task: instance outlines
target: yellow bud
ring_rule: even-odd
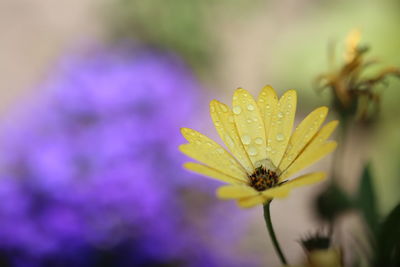
[[[311,267],[342,267],[341,257],[340,252],[339,250],[332,248],[331,249],[327,249],[315,250],[311,251],[308,255],[308,259],[309,265]]]

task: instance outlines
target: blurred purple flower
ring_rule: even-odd
[[[110,257],[116,257],[113,266],[165,263],[194,266],[238,266],[244,263],[237,258],[221,256],[218,252],[208,247],[188,221],[181,195],[191,178],[181,168],[182,156],[177,152],[176,145],[182,142],[178,133],[179,127],[189,120],[199,94],[199,87],[192,75],[176,56],[160,52],[101,49],[85,55],[79,55],[65,58],[52,76],[40,88],[40,94],[10,119],[2,131],[0,193],[0,251],[4,258],[17,266],[53,264],[59,266],[62,262],[77,266],[100,265],[99,261],[110,261]],[[240,230],[227,231],[232,223],[217,226],[214,214],[207,229],[213,231],[224,226],[229,242],[237,236]]]

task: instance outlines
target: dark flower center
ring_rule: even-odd
[[[273,187],[278,184],[279,180],[278,181],[278,176],[275,172],[268,169],[268,171],[265,167],[261,166],[256,168],[254,172],[249,176],[250,184],[251,187],[258,191],[263,191],[269,188]]]

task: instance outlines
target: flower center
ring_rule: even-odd
[[[251,187],[258,191],[263,191],[269,188],[273,187],[278,184],[278,176],[275,172],[265,168],[265,167],[261,166],[256,168],[254,172],[249,176],[250,184]]]

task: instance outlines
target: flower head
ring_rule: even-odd
[[[363,122],[370,122],[374,120],[379,112],[380,108],[380,94],[377,89],[379,85],[384,83],[386,79],[390,76],[400,77],[400,69],[392,66],[386,67],[370,75],[366,71],[378,64],[378,60],[367,57],[368,47],[360,44],[361,36],[360,31],[355,29],[350,32],[347,37],[344,58],[339,66],[335,68],[335,51],[329,51],[330,57],[330,63],[331,69],[327,72],[322,74],[317,77],[315,82],[317,90],[331,89],[333,96],[333,105],[336,110],[343,117],[354,115],[357,120]]]
[[[236,199],[240,207],[249,207],[265,203],[274,198],[286,197],[292,188],[317,182],[324,178],[325,174],[321,172],[309,173],[288,181],[289,177],[325,156],[334,150],[337,144],[333,141],[326,141],[337,126],[338,121],[331,121],[320,129],[328,113],[328,107],[319,107],[312,112],[300,123],[292,134],[297,98],[295,90],[289,90],[279,100],[273,87],[265,86],[260,94],[257,101],[245,90],[240,88],[234,92],[232,110],[226,105],[215,100],[210,102],[210,113],[214,124],[219,135],[231,153],[209,138],[194,130],[187,128],[180,130],[189,143],[179,147],[182,152],[201,163],[189,162],[184,164],[185,168],[200,174],[211,177],[230,184],[218,188],[217,195],[222,199]]]

